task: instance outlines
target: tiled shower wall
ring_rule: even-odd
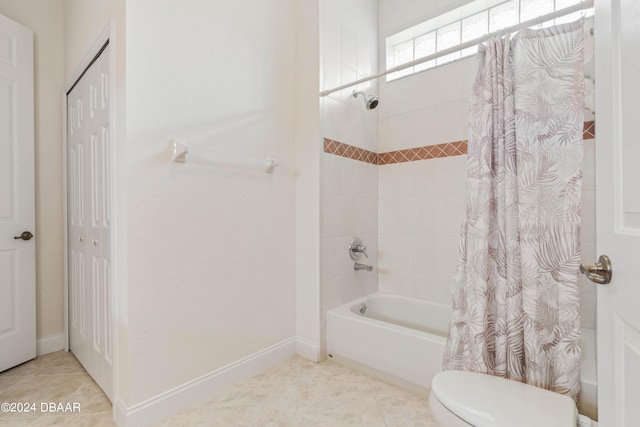
[[[378,290],[377,269],[372,272],[353,270],[353,262],[348,254],[347,247],[352,237],[360,236],[367,247],[368,258],[363,257],[360,262],[377,266],[378,220],[378,169],[376,165],[322,152],[321,157],[321,303],[321,324],[324,325],[324,311],[356,298]],[[378,0],[324,0],[320,3],[321,59],[321,85],[323,89],[328,89],[377,72],[377,32]],[[352,88],[320,98],[321,118],[321,132],[324,137],[347,142],[351,145],[377,152],[377,132],[378,110],[366,110],[362,98],[353,99]],[[375,82],[357,88],[368,92],[376,93]]]
[[[467,155],[381,165],[378,170],[379,260],[379,290],[450,304],[450,282],[455,272],[460,229],[463,214]],[[469,101],[476,64],[474,58],[468,58],[388,83],[380,82],[379,133],[379,152],[434,145],[466,139]],[[581,242],[584,262],[592,262],[596,259],[595,244],[595,210],[594,139],[586,139],[584,143],[584,170]],[[595,328],[595,286],[582,276],[580,280],[582,300],[582,327]],[[585,112],[585,121],[593,120],[593,114]],[[381,31],[385,28],[381,15]]]
[[[443,155],[440,149],[466,149],[459,141],[466,140],[469,99],[476,64],[474,58],[468,58],[388,83],[383,80],[357,88],[380,95],[380,104],[376,110],[366,111],[361,99],[353,99],[350,89],[321,98],[321,131],[325,139],[325,151],[321,155],[321,187],[322,299],[324,311],[377,289],[450,304],[450,285],[456,266],[460,227],[463,213],[466,172],[466,155]],[[321,29],[322,89],[327,89],[376,72],[376,52],[384,63],[384,51],[376,51],[377,46],[385,47],[384,36],[466,2],[459,0],[456,5],[415,0],[379,0],[379,18],[376,0],[348,1],[328,0],[321,3]],[[582,237],[583,262],[595,261],[595,180],[594,139],[585,139],[584,144],[584,165]],[[346,250],[349,240],[355,235],[362,237],[368,247],[369,258],[361,261],[378,267],[378,274],[355,272]],[[595,286],[581,276],[582,327],[595,328]],[[391,157],[408,154],[397,151],[426,146],[435,148],[429,155],[419,154],[429,160],[409,161]],[[363,149],[349,154],[339,142]],[[585,121],[593,120],[593,114],[586,112]],[[381,153],[373,162],[374,153]]]

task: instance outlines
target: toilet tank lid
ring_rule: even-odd
[[[519,382],[489,375],[462,371],[445,371],[437,374],[432,381],[432,394],[450,411],[468,423],[478,427],[490,426],[495,427],[542,427],[547,426],[566,427],[575,427],[577,423],[577,410],[574,402],[570,397]]]

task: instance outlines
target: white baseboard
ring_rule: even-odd
[[[298,337],[297,339],[296,348],[297,354],[316,363],[319,362],[320,348],[319,344],[311,341],[304,338]]]
[[[129,407],[117,397],[114,406],[114,419],[119,427],[124,427],[135,426],[135,427],[151,425],[169,417],[189,407],[202,402],[214,394],[259,374],[295,355],[297,350],[297,338],[293,337],[230,364],[147,400]]]
[[[50,353],[65,349],[64,348],[64,333],[57,334],[48,336],[37,339],[36,344],[36,355],[39,356]]]

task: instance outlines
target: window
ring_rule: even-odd
[[[580,3],[580,0],[478,0],[386,38],[386,67],[389,69],[470,41],[500,30]],[[389,81],[475,54],[478,47],[471,47],[445,55],[433,60],[387,75],[387,81]],[[579,11],[542,23],[536,27],[544,27],[576,20],[585,12]],[[592,15],[594,10],[589,10],[587,16]]]

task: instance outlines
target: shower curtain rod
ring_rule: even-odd
[[[586,0],[577,4],[518,24],[455,46],[438,52],[392,68],[380,73],[373,75],[327,90],[321,91],[319,95],[323,97],[335,92],[391,74],[455,52],[471,47],[473,47],[499,34],[503,34],[520,30],[575,12],[591,8],[594,6],[594,0]]]

